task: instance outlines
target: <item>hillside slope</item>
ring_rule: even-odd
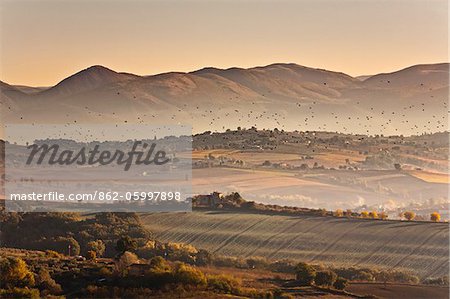
[[[203,248],[218,254],[243,258],[260,256],[273,260],[290,259],[314,263],[321,263],[340,266],[377,267],[413,271],[421,278],[449,275],[449,228],[447,223],[439,223],[384,221],[339,218],[331,217],[291,216],[223,212],[206,212],[150,214],[141,216],[143,223],[162,241],[182,242],[191,244],[198,248]]]
[[[210,130],[223,130],[232,126],[274,128],[289,130],[322,130],[370,134],[420,134],[424,132],[435,132],[447,129],[447,113],[449,64],[418,65],[389,74],[379,74],[362,81],[342,73],[290,64],[278,64],[246,69],[238,68],[223,69],[207,68],[189,73],[174,72],[150,76],[140,76],[116,72],[101,66],[94,66],[73,75],[54,86],[44,90],[35,89],[30,93],[21,92],[23,86],[19,89],[6,84],[1,88],[0,101],[5,108],[2,117],[9,123],[106,123],[110,122],[121,123],[179,123],[192,124],[195,132]]]

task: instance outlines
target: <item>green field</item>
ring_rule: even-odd
[[[329,217],[291,216],[213,211],[197,211],[190,213],[159,213],[142,215],[142,222],[162,241],[180,242],[188,243],[220,255],[239,257],[264,257],[272,260],[289,259],[335,266],[376,267],[387,269],[405,270],[414,272],[421,278],[449,275],[449,228],[447,223],[411,222],[353,219]]]

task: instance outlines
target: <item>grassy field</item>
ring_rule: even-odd
[[[448,174],[440,173],[429,172],[419,171],[410,171],[409,173],[413,176],[414,176],[426,182],[448,184],[449,182],[449,176]]]
[[[265,161],[281,163],[288,163],[292,165],[298,166],[304,163],[309,164],[310,168],[316,162],[327,167],[337,167],[340,165],[346,165],[346,158],[351,162],[361,162],[364,160],[365,156],[358,153],[358,151],[337,149],[331,149],[326,152],[313,155],[311,160],[301,160],[302,155],[301,151],[285,152],[259,151],[243,151],[231,149],[216,149],[212,150],[195,150],[192,154],[192,159],[202,159],[206,156],[211,155],[217,158],[220,157],[224,157],[238,160],[242,160],[251,165],[260,166]]]
[[[449,185],[445,181],[447,175],[436,173],[413,171],[379,170],[361,170],[357,171],[343,170],[321,170],[297,171],[265,168],[250,169],[225,167],[198,168],[192,171],[193,194],[208,194],[214,191],[219,191],[225,193],[238,192],[246,199],[263,203],[315,208],[323,208],[331,210],[340,209],[355,209],[365,204],[370,209],[378,210],[384,207],[390,214],[390,218],[398,216],[397,208],[405,206],[413,202],[418,202],[432,198],[436,199],[447,198]],[[441,207],[426,207],[439,211]],[[429,218],[429,212],[425,211],[425,216]]]
[[[160,240],[189,243],[199,248],[203,248],[217,254],[244,258],[249,257],[264,257],[271,260],[290,259],[336,266],[377,267],[387,269],[407,270],[413,272],[421,278],[449,275],[449,228],[447,223],[384,221],[325,217],[272,215],[251,213],[207,212],[196,211],[191,213],[162,213],[142,215],[142,221]]]

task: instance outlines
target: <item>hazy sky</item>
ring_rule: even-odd
[[[1,0],[1,16],[0,80],[13,84],[40,86],[53,85],[68,76],[89,66],[99,64],[120,71],[146,75],[169,71],[190,71],[207,66],[225,68],[234,66],[249,67],[280,62],[292,62],[303,65],[344,72],[353,75],[371,74],[396,70],[413,64],[443,62],[448,61],[448,14],[447,1],[429,0],[333,0],[263,1],[259,0],[163,1],[71,1],[67,0],[49,1]]]

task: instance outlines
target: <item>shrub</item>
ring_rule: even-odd
[[[202,249],[200,249],[197,253],[195,257],[195,261],[197,265],[202,266],[208,265],[211,264],[212,260],[212,256],[210,252],[206,250]]]
[[[324,270],[322,271],[318,271],[314,279],[315,284],[321,286],[332,286],[335,282],[337,278],[337,274],[330,270]]]
[[[442,277],[428,278],[423,281],[424,284],[439,285],[443,285],[448,286],[449,284],[449,276],[444,276]]]
[[[377,277],[379,275],[376,275],[376,277],[379,281],[386,281],[386,276],[388,281],[391,281],[405,283],[417,284],[419,282],[419,278],[417,276],[410,273],[396,270],[383,270],[385,271],[380,271],[380,278]]]
[[[373,271],[370,269],[359,268],[355,268],[351,267],[352,268],[342,268],[334,269],[334,272],[340,277],[342,277],[349,280],[364,281],[374,281],[375,279],[371,272]]]
[[[285,259],[283,260],[277,261],[272,263],[269,265],[269,269],[274,272],[288,273],[292,273],[295,272],[295,268],[296,266],[294,262],[290,260]]]
[[[253,269],[266,269],[269,265],[268,261],[264,258],[259,257],[256,257],[252,258],[248,258],[246,261],[248,268]]]
[[[149,262],[150,268],[155,271],[171,271],[171,268],[167,261],[162,258],[163,257],[157,256],[155,257],[153,257]]]
[[[355,275],[354,278],[355,280],[364,281],[374,281],[375,279],[375,278],[372,273],[365,271],[361,271]]]
[[[80,253],[80,246],[78,242],[72,237],[56,237],[54,240],[50,241],[50,242],[47,246],[53,250],[58,252],[61,253],[69,253],[69,247],[70,249],[70,255],[79,255]]]
[[[16,288],[10,289],[0,289],[0,298],[12,298],[31,299],[38,299],[40,298],[40,294],[38,289],[20,288],[14,287]]]
[[[386,220],[388,218],[388,214],[386,212],[382,212],[379,214],[379,218],[383,220]]]
[[[212,275],[207,277],[207,282],[208,288],[209,288],[216,291],[227,294],[234,294],[238,293],[240,288],[241,288],[241,281],[235,278],[228,275]]]
[[[296,275],[296,280],[302,285],[306,285],[304,286],[310,285],[313,283],[316,273],[313,267],[305,263],[301,263],[303,262],[297,264],[295,271]]]
[[[195,258],[196,255],[198,251],[195,247],[189,244],[177,243],[168,243],[164,245],[169,259],[175,261],[180,261],[185,263],[194,264],[196,259]]]
[[[89,260],[96,260],[97,255],[96,252],[97,251],[89,250],[87,253],[86,258]]]
[[[101,240],[97,240],[95,241],[91,241],[87,243],[87,250],[90,251],[94,251],[97,257],[101,257],[104,253],[106,248],[105,243]]]
[[[0,261],[0,273],[2,288],[27,287],[31,287],[35,285],[35,280],[34,275],[28,268],[27,264],[20,258],[2,258]]]
[[[206,278],[203,272],[191,266],[187,265],[183,263],[178,263],[175,265],[174,274],[174,278],[176,282],[180,282],[180,283],[188,285],[201,286],[205,286],[207,282]]]
[[[53,250],[46,250],[45,252],[47,256],[51,258],[55,258],[59,259],[63,256],[61,254]]]
[[[132,251],[136,249],[137,247],[137,241],[128,236],[123,236],[117,241],[115,249],[119,254],[120,255],[124,254],[127,251]]]
[[[236,258],[232,257],[214,256],[212,261],[213,265],[220,267],[234,267],[243,269],[248,267],[247,266],[247,265],[243,259]]]
[[[436,212],[432,212],[434,213],[431,213],[430,218],[430,220],[435,222],[439,222],[441,218],[440,214]]]
[[[347,279],[340,277],[338,277],[335,282],[334,281],[333,287],[339,290],[343,290],[347,287],[348,283]]]
[[[85,290],[85,294],[86,293],[90,296],[87,298],[107,298],[111,297],[110,292],[106,286],[100,286],[92,285],[88,285]]]
[[[142,258],[149,259],[157,255],[157,253],[162,254],[164,253],[160,252],[157,252],[156,246],[156,242],[151,240],[149,241],[147,241],[143,246],[139,247],[136,251],[137,255]]]
[[[41,269],[38,274],[37,277],[37,283],[36,283],[39,288],[47,291],[51,294],[53,295],[57,295],[61,293],[62,291],[61,285],[58,284],[50,275],[50,274],[47,269]]]
[[[120,275],[123,276],[126,274],[128,266],[130,266],[130,265],[138,262],[139,260],[137,256],[133,253],[127,251],[123,253],[118,261],[117,265],[118,269]]]
[[[106,267],[102,267],[101,269],[100,267],[99,274],[102,276],[108,276],[112,275],[112,271]]]
[[[146,274],[146,281],[148,285],[153,288],[157,288],[158,289],[164,287],[168,284],[173,283],[179,283],[176,278],[172,271],[172,267],[163,259],[160,257],[154,257],[150,262],[150,270]]]

